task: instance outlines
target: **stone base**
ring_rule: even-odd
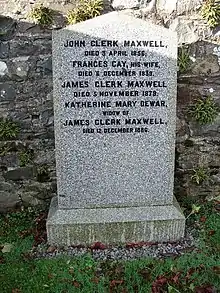
[[[101,242],[107,244],[121,244],[131,242],[152,242],[175,241],[184,236],[185,224],[185,218],[177,202],[175,200],[173,205],[161,206],[130,207],[124,208],[115,207],[111,208],[81,209],[58,209],[57,198],[53,198],[51,204],[47,222],[47,231],[48,243],[51,245],[68,245],[66,246],[83,244],[84,245],[90,245],[96,242]]]

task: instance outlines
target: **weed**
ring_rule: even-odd
[[[18,124],[8,119],[0,119],[0,139],[5,139],[5,140],[13,138],[16,138],[19,132],[19,129]]]
[[[20,166],[22,167],[26,166],[32,162],[33,158],[33,150],[26,150],[19,153],[19,158]]]
[[[49,172],[48,168],[49,169],[47,165],[43,164],[45,165],[41,165],[37,166],[37,171],[36,173],[37,181],[42,182],[48,181],[50,177],[49,176]]]
[[[199,185],[205,181],[207,181],[209,179],[209,175],[208,171],[204,168],[203,167],[199,167],[199,168],[193,170],[194,174],[191,176],[191,180],[197,184]]]
[[[189,55],[188,48],[184,47],[182,47],[178,49],[178,64],[179,72],[181,73],[185,73],[189,67],[190,63],[190,59]]]
[[[39,24],[43,26],[48,26],[52,24],[53,22],[53,13],[51,9],[47,7],[43,6],[43,4],[40,4],[40,5],[33,8],[30,14],[30,17],[34,20]]]
[[[219,110],[212,97],[210,96],[202,98],[201,98],[197,100],[195,104],[190,107],[189,113],[191,116],[193,118],[202,125],[205,124],[209,124],[213,122],[218,115]]]
[[[9,152],[11,149],[11,147],[7,145],[4,145],[0,147],[0,157],[3,156],[5,156],[8,152],[9,154]]]
[[[67,20],[68,24],[74,24],[83,21],[99,16],[101,12],[103,9],[103,0],[91,0],[87,1],[85,0],[81,0],[80,4],[74,9],[69,11],[67,15]]]
[[[213,0],[206,0],[206,1],[203,5],[201,9],[201,14],[202,16],[206,21],[211,28],[213,28],[217,26],[220,22],[220,6],[219,1]]]

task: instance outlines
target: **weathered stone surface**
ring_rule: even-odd
[[[42,205],[45,203],[41,200],[37,199],[37,193],[35,192],[18,192],[20,193],[20,197],[22,202],[22,205],[27,207],[30,206],[37,206]]]
[[[33,168],[31,167],[21,167],[19,168],[13,169],[8,171],[4,174],[4,178],[8,180],[13,180],[17,181],[18,180],[29,179],[33,178]]]
[[[16,23],[13,19],[9,17],[5,17],[1,15],[0,16],[0,41],[6,41],[11,39],[14,35],[17,23],[16,25]]]
[[[199,8],[202,2],[202,0],[157,0],[157,10],[161,12],[169,14],[173,12],[175,12],[178,14],[182,14],[186,12],[192,11]]]
[[[56,182],[52,182],[44,183],[37,182],[31,181],[33,182],[29,182],[29,184],[24,188],[25,192],[34,192],[36,198],[42,200],[49,199],[56,195],[56,190],[57,190],[56,186]]]
[[[110,208],[88,209],[58,209],[58,205],[57,198],[53,198],[52,200],[47,222],[47,237],[49,245],[68,245],[66,246],[82,244],[87,245],[97,242],[112,244],[145,241],[143,242],[172,241],[181,238],[184,234],[184,227],[185,219],[181,210],[176,202],[172,205],[144,207]]]
[[[8,212],[8,211],[17,207],[21,204],[20,198],[19,197],[17,193],[8,192],[6,191],[1,191],[0,189],[0,213]]]
[[[197,42],[199,39],[199,35],[197,31],[197,29],[194,25],[194,21],[185,17],[179,17],[175,19],[174,19],[170,26],[169,27],[172,31],[176,31],[178,36],[178,44],[180,45],[185,44],[189,44]]]
[[[30,66],[29,65],[29,61],[28,63],[29,56],[23,56],[21,57],[13,58],[10,63],[10,74],[12,79],[19,80],[19,81],[27,78],[27,77],[29,70]]]
[[[16,95],[16,93],[14,87],[12,85],[5,83],[0,83],[0,101],[2,102],[9,101],[13,101],[15,99]]]
[[[6,75],[8,72],[7,64],[5,62],[1,61],[0,62],[0,77]]]
[[[211,54],[201,58],[197,58],[195,62],[192,67],[192,73],[198,75],[203,74],[208,75],[219,72],[220,67],[218,61],[218,56]]]
[[[0,58],[7,58],[9,55],[9,46],[8,42],[0,42]]]
[[[113,0],[112,5],[113,8],[117,10],[123,9],[138,8],[140,7],[140,0]]]

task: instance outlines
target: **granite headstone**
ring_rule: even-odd
[[[49,243],[58,245],[87,244],[98,241],[109,243],[176,240],[182,237],[184,233],[185,219],[173,195],[175,139],[177,68],[177,34],[162,27],[125,15],[121,12],[113,12],[108,14],[53,32],[53,63],[55,132],[58,197],[52,200],[47,226],[48,238]]]

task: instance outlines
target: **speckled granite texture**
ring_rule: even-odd
[[[58,194],[58,211],[50,213],[48,225],[49,243],[80,243],[96,241],[113,242],[140,241],[161,241],[178,239],[184,232],[184,218],[173,204],[174,153],[175,145],[176,102],[177,42],[176,34],[166,29],[138,19],[117,12],[113,12],[54,32],[53,37],[53,63],[55,130]]]
[[[168,30],[134,18],[115,12],[97,18],[71,26],[66,29],[54,32],[53,39],[53,56],[55,127],[59,207],[64,208],[102,207],[121,206],[134,206],[171,204],[173,199],[173,187],[175,132],[176,106],[176,57],[177,53],[176,34]],[[134,72],[135,76],[106,77],[105,72],[119,71]],[[64,47],[68,40],[70,45],[75,42],[85,42],[85,47]],[[126,52],[128,56],[109,56],[110,52],[116,51]],[[97,106],[89,107],[88,102],[95,103],[106,101],[106,107]],[[92,76],[79,77],[78,72],[87,70],[92,72]],[[85,56],[85,51],[98,51],[99,56]],[[92,67],[81,67],[81,61],[93,63]],[[83,93],[88,93],[89,97],[73,97]],[[109,111],[116,111],[117,115],[103,115]],[[105,40],[118,41],[107,46]],[[81,88],[71,84],[76,81],[80,82]],[[128,91],[128,96],[122,97],[119,93]],[[147,62],[153,62],[153,67],[143,65]],[[140,72],[144,72],[149,76],[140,76]],[[100,62],[98,67],[94,67],[95,61]],[[126,40],[130,40],[130,46],[125,45]],[[145,56],[133,56],[134,52]],[[91,130],[95,133],[82,133]],[[82,126],[72,125],[77,122]],[[140,46],[137,41],[143,41]],[[148,42],[145,48],[143,42]],[[126,116],[123,111],[129,111]],[[99,96],[103,94],[113,96]],[[64,126],[67,122],[72,124]],[[99,76],[95,75],[99,70]],[[135,67],[131,65],[137,63]],[[155,103],[153,107],[149,105]],[[145,91],[147,96],[143,95]]]
[[[53,198],[51,204],[50,211],[47,223],[47,238],[49,244],[59,246],[64,245],[66,246],[84,244],[82,245],[90,245],[96,242],[101,242],[107,244],[119,244],[131,242],[153,242],[174,241],[184,237],[185,219],[177,202],[175,200],[173,205],[159,206],[132,207],[128,208],[107,208],[85,209],[72,209],[70,210],[58,209],[58,205],[57,198]]]

